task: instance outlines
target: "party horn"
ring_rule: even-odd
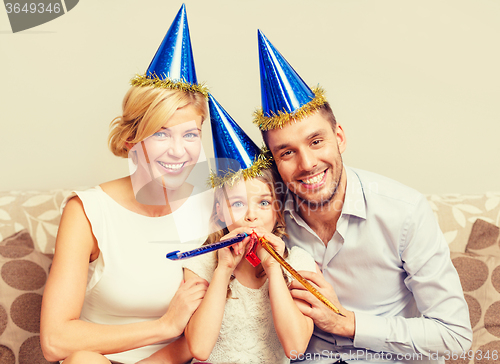
[[[224,240],[219,241],[219,242],[206,245],[200,247],[186,252],[182,252],[182,253],[178,250],[169,253],[165,256],[171,260],[178,260],[192,257],[196,256],[217,250],[237,243],[241,241],[249,235],[246,233],[241,233],[234,237]]]
[[[249,240],[247,252],[245,256],[245,259],[254,267],[258,266],[261,262],[260,258],[257,256],[256,251],[259,242],[258,239],[259,239],[256,233],[252,232],[250,236],[250,242]]]
[[[345,315],[340,312],[338,308],[334,305],[305,279],[287,262],[285,260],[269,243],[265,238],[259,238],[259,241],[263,248],[283,266],[294,278],[298,281],[310,292],[323,303],[328,307],[338,314],[345,317]]]

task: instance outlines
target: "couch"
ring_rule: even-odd
[[[43,290],[50,267],[60,216],[60,204],[71,191],[65,190],[45,191],[0,191],[0,364],[29,364],[48,363],[42,356],[39,340],[39,329],[40,307]],[[459,273],[465,296],[469,306],[471,323],[474,330],[473,346],[468,354],[460,357],[455,353],[450,353],[447,363],[466,363],[497,362],[500,354],[500,248],[499,244],[500,204],[500,191],[482,194],[470,195],[459,194],[427,195],[428,199],[449,245],[452,260]]]

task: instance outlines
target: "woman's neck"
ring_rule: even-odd
[[[153,217],[158,217],[170,214],[182,206],[182,205],[192,193],[193,186],[186,183],[175,191],[168,191],[161,187],[152,185],[155,181],[151,182],[151,186],[145,185],[140,191],[135,190],[130,176],[121,179],[106,183],[101,185],[101,188],[117,202],[127,209],[142,215]]]
[[[158,206],[170,206],[170,210],[174,211],[180,207],[192,193],[193,187],[191,184],[185,183],[175,190],[168,190],[155,180],[150,182],[142,187],[141,189],[135,192],[135,197],[138,203],[145,205]]]

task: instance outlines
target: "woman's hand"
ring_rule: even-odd
[[[183,282],[175,294],[166,313],[160,318],[160,322],[167,326],[167,330],[173,330],[178,336],[182,334],[187,324],[195,310],[198,308],[208,288],[208,283],[206,280],[199,277],[194,277]]]

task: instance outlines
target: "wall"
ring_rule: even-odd
[[[470,193],[500,190],[500,113],[498,105],[500,98],[500,53],[498,42],[500,31],[500,2],[493,0],[429,0],[411,1],[389,0],[281,0],[277,1],[185,0],[198,78],[206,82],[214,96],[257,143],[261,144],[260,133],[251,122],[253,110],[261,105],[257,45],[257,27],[263,32],[310,86],[319,84],[325,88],[338,120],[346,132],[349,144],[343,158],[347,164],[385,174],[425,193]],[[84,0],[64,16],[32,29],[12,34],[5,11],[0,10],[0,123],[1,133],[0,190],[66,188],[92,185],[129,174],[126,161],[113,156],[106,148],[108,124],[120,111],[121,101],[134,74],[144,72],[180,6],[182,1],[138,0]],[[204,134],[207,155],[211,155],[211,129],[206,124]]]

